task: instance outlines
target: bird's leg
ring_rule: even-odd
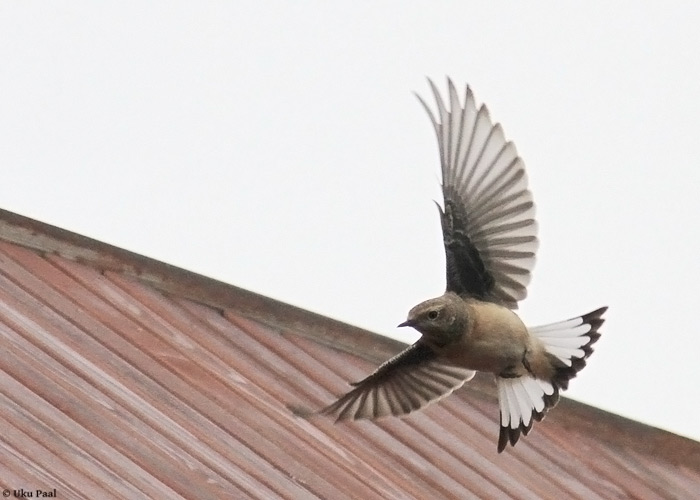
[[[526,349],[523,354],[522,361],[522,363],[525,368],[530,374],[534,376],[534,374],[529,362],[527,358],[528,350]]]
[[[534,376],[534,374],[527,357],[529,351],[525,349],[521,358],[520,363],[515,363],[507,365],[499,374],[500,377],[505,378],[515,378],[519,377],[523,375],[522,370],[518,370],[519,364],[521,364],[526,369],[528,373]]]
[[[516,378],[520,376],[521,375],[517,373],[516,369],[516,365],[512,364],[510,365],[509,365],[503,370],[499,373],[499,377],[506,378]]]

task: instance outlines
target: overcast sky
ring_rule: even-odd
[[[432,200],[440,198],[437,145],[430,122],[412,92],[428,95],[427,75],[444,88],[447,74],[462,87],[468,82],[524,157],[538,210],[541,243],[529,296],[519,309],[526,322],[533,325],[565,319],[607,304],[611,308],[595,353],[566,396],[700,440],[700,328],[697,321],[700,275],[700,150],[700,8],[696,2],[518,2],[158,2],[0,2],[0,207],[384,334],[413,342],[418,334],[395,329],[414,304],[444,291],[444,259],[437,211]]]

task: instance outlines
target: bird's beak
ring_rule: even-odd
[[[414,324],[412,320],[406,320],[398,325],[397,327],[406,327],[413,326],[413,324]]]

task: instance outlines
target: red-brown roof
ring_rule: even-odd
[[[565,399],[513,449],[497,455],[498,411],[491,379],[479,376],[451,397],[407,418],[335,425],[322,417],[308,421],[294,417],[286,405],[321,407],[346,390],[348,380],[359,380],[404,346],[396,341],[35,221],[0,210],[0,426],[0,487],[12,490],[56,490],[59,498],[364,498],[694,498],[700,491],[700,443]]]

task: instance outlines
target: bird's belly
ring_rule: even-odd
[[[460,349],[456,349],[446,355],[451,362],[457,365],[474,370],[498,374],[507,371],[525,372],[522,362],[525,351],[525,347],[519,343],[512,343],[507,340],[494,343],[491,339],[483,341],[474,341]]]

